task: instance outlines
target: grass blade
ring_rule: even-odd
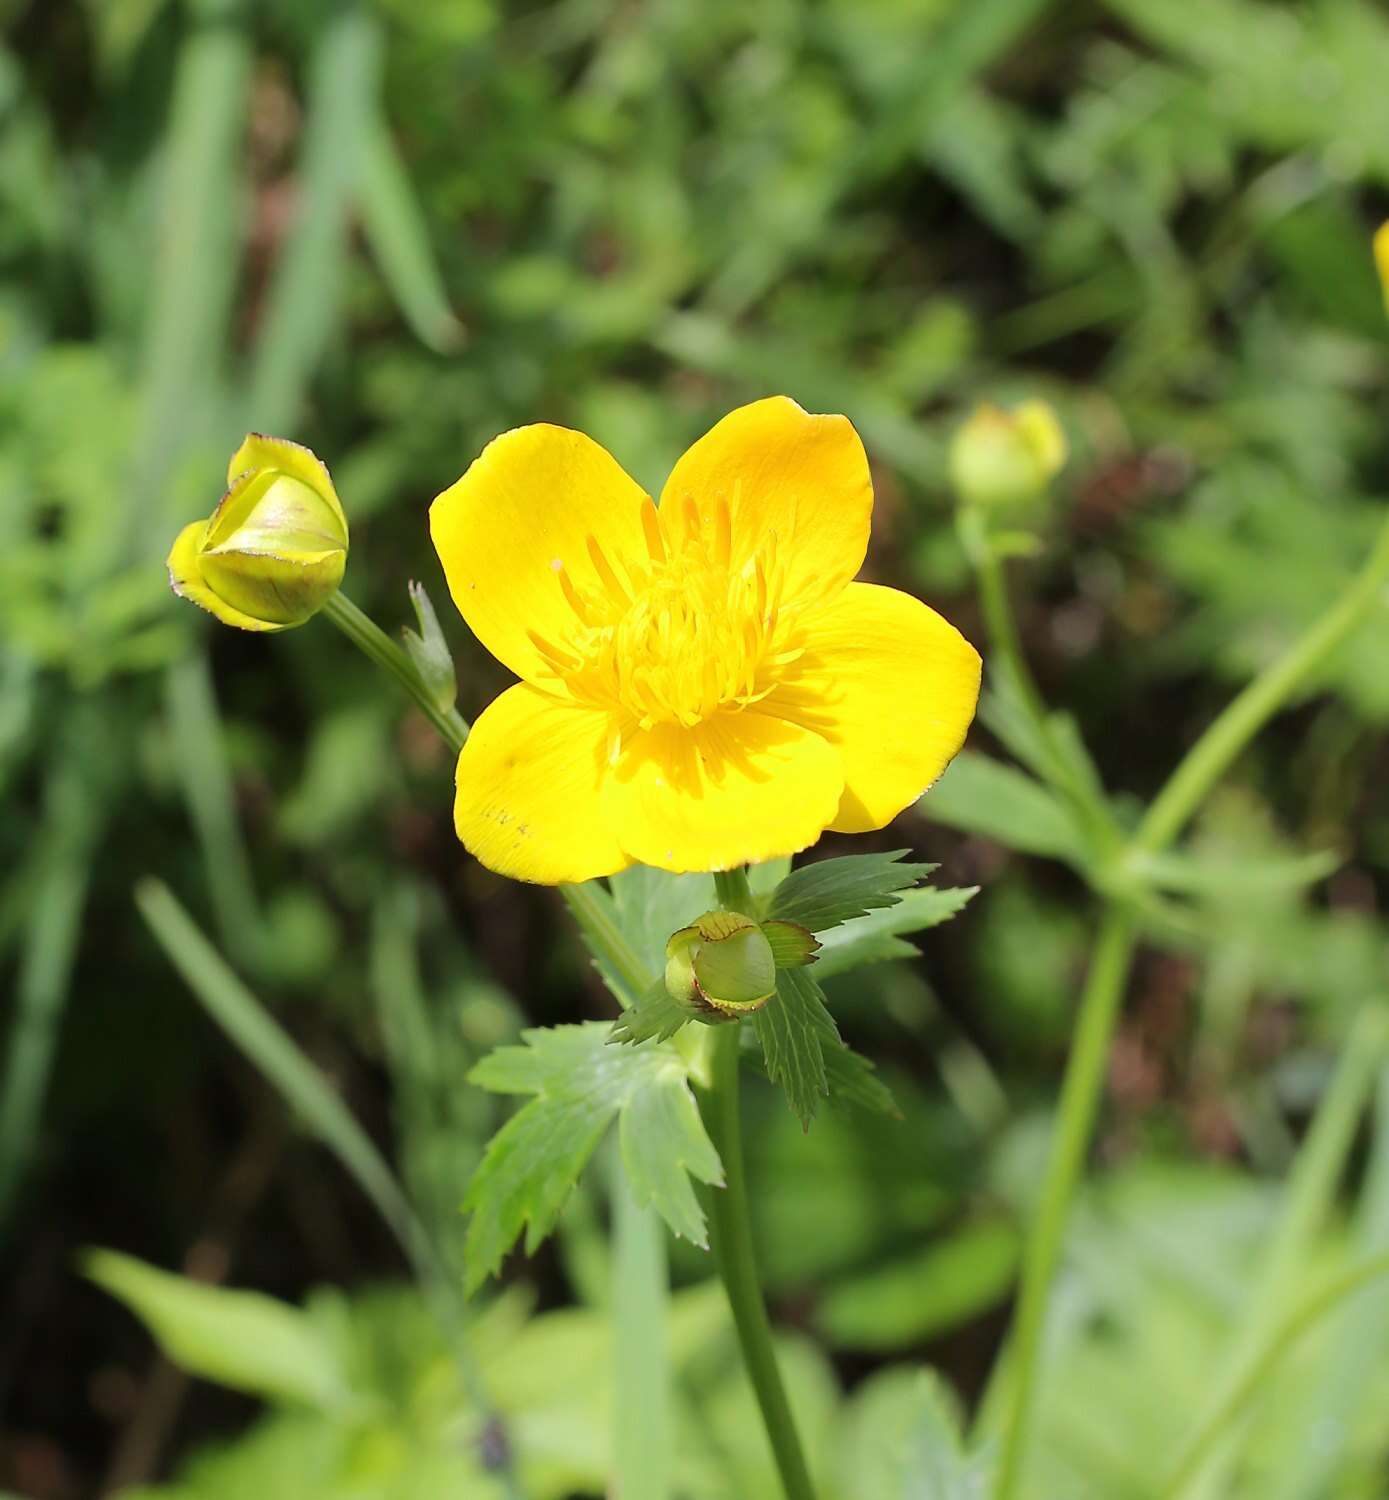
[[[43,837],[46,845],[37,863],[37,884],[21,957],[0,1102],[0,1224],[6,1220],[33,1153],[78,944],[93,854],[103,821],[104,800],[83,775],[80,748],[72,742],[51,773],[45,789]]]
[[[429,239],[427,226],[412,184],[385,122],[378,113],[372,122],[366,147],[365,166],[358,205],[366,238],[387,285],[407,322],[424,345],[440,354],[451,354],[462,345],[464,333],[452,310]]]
[[[670,1492],[671,1429],[666,1324],[669,1297],[665,1228],[653,1211],[637,1206],[620,1160],[613,1153],[611,1179],[614,1243],[611,1304],[614,1321],[615,1373],[615,1446],[617,1494],[650,1500],[666,1500]]]
[[[166,676],[166,697],[178,774],[200,846],[220,937],[225,948],[252,960],[259,954],[261,941],[260,918],[249,865],[236,814],[231,778],[225,754],[219,714],[205,651],[196,648],[171,665]]]
[[[139,910],[164,951],[206,1011],[268,1079],[307,1126],[341,1160],[409,1252],[418,1249],[419,1237],[411,1210],[388,1164],[322,1075],[223,960],[162,881],[147,877],[136,886],[135,899]]]
[[[377,96],[382,47],[379,25],[365,8],[351,5],[332,17],[322,30],[311,60],[299,177],[299,201],[294,223],[273,278],[251,369],[248,422],[254,429],[274,431],[293,425],[311,379],[332,338],[349,246],[349,215],[363,176],[371,126],[377,115]]]
[[[238,276],[238,241],[242,196],[239,167],[241,144],[247,118],[252,52],[244,24],[245,0],[189,0],[191,29],[179,55],[167,139],[160,222],[150,275],[153,296],[145,338],[141,408],[133,447],[130,518],[137,553],[165,549],[171,520],[164,489],[200,413],[209,410],[214,376],[223,354],[232,295]]]

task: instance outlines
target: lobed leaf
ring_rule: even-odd
[[[682,1058],[671,1048],[618,1049],[609,1047],[610,1028],[603,1022],[524,1031],[521,1045],[499,1047],[472,1070],[469,1080],[493,1092],[535,1095],[492,1139],[468,1187],[463,1206],[473,1214],[467,1237],[467,1290],[470,1294],[493,1272],[524,1231],[526,1252],[531,1254],[553,1227],[568,1193],[613,1119],[618,1118],[623,1159],[637,1204],[654,1206],[674,1231],[702,1247],[707,1246],[706,1224],[689,1179],[721,1183],[721,1164],[697,1111]]]
[[[791,968],[778,971],[776,995],[753,1016],[769,1079],[784,1089],[791,1108],[807,1129],[821,1101],[830,1091],[825,1061],[825,1047],[844,1048],[838,1029],[824,1002],[823,991],[807,969]]]
[[[874,1062],[845,1045],[827,1047],[823,1054],[831,1108],[851,1108],[901,1119],[902,1114],[890,1089],[878,1076]]]
[[[959,913],[977,892],[978,887],[924,888],[906,892],[896,905],[871,912],[841,925],[826,934],[816,961],[816,977],[821,979],[875,962],[898,958],[917,957],[917,949],[900,939],[898,934],[925,930],[948,920]]]
[[[659,1042],[669,1039],[693,1018],[670,994],[663,979],[653,984],[643,997],[613,1022],[608,1038],[609,1043],[624,1043],[633,1045],[652,1040]]]
[[[930,874],[935,865],[903,862],[906,849],[888,853],[849,856],[818,861],[794,871],[778,886],[771,903],[769,917],[795,922],[817,934],[880,908],[892,906],[901,899],[899,894]]]

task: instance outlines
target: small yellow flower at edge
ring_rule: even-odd
[[[230,460],[227,491],[209,519],[188,524],[179,534],[167,558],[172,588],[231,626],[257,631],[278,631],[304,622],[320,609],[341,584],[348,550],[348,523],[327,469],[307,447],[281,439],[251,433]]]
[[[1389,314],[1389,221],[1385,221],[1377,230],[1373,239],[1373,250],[1375,263],[1384,297],[1386,314]]]
[[[677,872],[717,870],[801,851],[828,829],[855,833],[881,827],[929,787],[960,747],[976,706],[981,666],[976,650],[942,617],[905,592],[852,580],[865,556],[873,501],[864,447],[846,417],[810,415],[787,397],[773,397],[733,411],[683,455],[664,487],[659,509],[603,448],[581,433],[543,424],[498,436],[430,509],[431,532],[456,605],[481,643],[520,678],[481,714],[458,760],[455,820],[459,838],[482,863],[506,876],[543,883],[586,880],[641,863]]]

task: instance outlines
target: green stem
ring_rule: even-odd
[[[1003,564],[986,530],[986,524],[973,509],[966,509],[960,516],[960,534],[973,564],[990,645],[1025,708],[1050,748],[1050,737],[1048,713],[1026,662],[1008,595]]]
[[[615,1446],[617,1494],[637,1500],[666,1500],[671,1493],[672,1441],[668,1378],[669,1278],[665,1226],[649,1208],[638,1207],[618,1152],[612,1151],[612,1290],[610,1312],[614,1327]]]
[[[573,917],[585,934],[592,952],[606,964],[609,973],[622,987],[623,993],[613,992],[623,1009],[640,1000],[657,977],[632,946],[612,917],[610,904],[591,881],[579,884],[561,884],[559,890]]]
[[[722,1162],[726,1185],[710,1193],[710,1215],[713,1244],[749,1379],[755,1393],[787,1500],[813,1500],[813,1489],[774,1352],[771,1328],[763,1298],[753,1249],[750,1214],[740,1131],[739,1052],[741,1022],[715,1027],[711,1049],[711,1087],[701,1100],[705,1124]]]
[[[1191,747],[1148,810],[1133,840],[1134,851],[1154,854],[1169,845],[1210,790],[1254,736],[1362,620],[1389,579],[1389,528],[1386,524],[1360,573],[1336,602],[1305,633],[1290,650],[1271,664],[1240,692]]]
[[[749,1378],[757,1400],[787,1500],[813,1500],[812,1485],[776,1359],[753,1246],[740,1121],[739,1064],[741,1023],[728,1023],[711,1029],[710,1086],[700,1101],[705,1124],[723,1164],[725,1186],[710,1193],[710,1216],[713,1245]],[[725,909],[754,916],[755,902],[743,869],[714,874],[718,896]]]
[[[1076,773],[1073,754],[1062,741],[1029,668],[1009,598],[1003,562],[988,531],[988,523],[975,507],[962,507],[958,520],[960,538],[974,569],[991,653],[990,669],[1004,679],[1028,720],[1049,761],[1046,770],[1053,787],[1070,801],[1085,826],[1095,850],[1105,857],[1116,853],[1121,839],[1103,796]]]
[[[408,653],[388,636],[340,590],[329,598],[322,612],[355,645],[392,676],[417,703],[420,708],[455,753],[461,750],[469,731],[468,724],[454,707],[442,707],[432,699]]]
[[[1389,1273],[1389,1252],[1366,1259],[1305,1299],[1271,1334],[1239,1380],[1197,1430],[1167,1482],[1159,1490],[1159,1500],[1169,1500],[1182,1494],[1224,1432],[1233,1424],[1275,1366],[1303,1335],[1348,1297]]]
[[[1076,1034],[1063,1083],[1059,1114],[1023,1269],[1011,1358],[1014,1372],[1002,1455],[995,1492],[996,1500],[1010,1500],[1016,1489],[1036,1399],[1039,1356],[1049,1291],[1059,1257],[1067,1217],[1093,1127],[1115,1023],[1129,973],[1134,943],[1134,917],[1127,907],[1112,904],[1104,914],[1079,1011]]]

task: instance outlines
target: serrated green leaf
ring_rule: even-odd
[[[962,751],[919,805],[920,811],[930,819],[967,832],[981,834],[1017,851],[1065,860],[1075,866],[1084,865],[1084,846],[1080,832],[1068,808],[1040,783],[1017,768],[974,752]]]
[[[816,961],[816,976],[819,980],[873,962],[917,956],[917,949],[902,941],[898,934],[924,930],[950,919],[960,911],[977,892],[978,887],[950,888],[929,888],[907,891],[896,905],[869,913],[841,925],[826,934]]]
[[[818,934],[874,910],[896,904],[901,898],[899,894],[930,874],[935,865],[903,862],[906,849],[889,853],[850,856],[820,861],[794,871],[777,887],[768,916],[797,923]]]
[[[777,967],[795,967],[814,962],[821,945],[811,932],[800,924],[775,919],[762,923],[762,930],[772,950],[774,961]]]
[[[659,1042],[667,1040],[692,1019],[691,1014],[673,998],[662,980],[652,985],[640,1001],[625,1012],[613,1023],[608,1038],[609,1044],[618,1043],[634,1045],[653,1040]]]
[[[329,1340],[303,1311],[262,1294],[211,1286],[169,1273],[112,1250],[94,1250],[83,1257],[85,1275],[124,1304],[145,1323],[169,1358],[188,1372],[244,1392],[276,1401],[299,1403],[325,1411],[340,1411],[353,1402],[352,1393]]]
[[[568,1193],[613,1118],[620,1118],[623,1156],[638,1206],[653,1205],[674,1231],[703,1247],[707,1242],[704,1219],[689,1182],[691,1175],[706,1183],[721,1182],[721,1164],[700,1119],[689,1089],[685,1063],[674,1049],[656,1046],[635,1050],[608,1047],[610,1027],[600,1022],[524,1031],[521,1045],[499,1047],[472,1070],[469,1080],[490,1091],[535,1095],[492,1139],[468,1187],[463,1206],[473,1214],[467,1237],[467,1290],[470,1294],[497,1267],[524,1230],[527,1254],[533,1252],[553,1226]]]
[[[722,1184],[722,1165],[704,1127],[696,1102],[680,1071],[668,1064],[668,1073],[662,1085],[635,1089],[627,1106],[620,1111],[619,1141],[622,1160],[634,1200],[642,1207],[654,1205],[674,1233],[702,1247],[706,1242],[703,1211],[694,1192],[690,1173],[707,1183]]]
[[[891,1091],[878,1075],[873,1062],[847,1046],[828,1046],[823,1051],[830,1104],[832,1108],[850,1111],[857,1109],[901,1119],[901,1112]]]
[[[824,1046],[842,1047],[838,1029],[824,1002],[819,985],[806,969],[791,968],[777,972],[777,994],[753,1016],[769,1079],[784,1089],[791,1108],[807,1129],[829,1087],[824,1054]]]

